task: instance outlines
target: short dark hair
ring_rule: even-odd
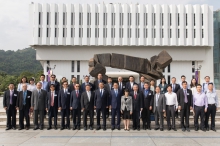
[[[56,87],[55,84],[51,84],[50,87],[54,87],[55,88]]]
[[[108,77],[108,79],[113,79],[110,77]]]
[[[155,80],[151,79],[150,82],[153,81],[155,82]]]
[[[167,89],[170,87],[172,90],[172,86],[170,84],[169,86],[168,84]]]
[[[134,76],[130,75],[129,78],[130,80],[130,77],[134,78]]]
[[[61,84],[67,83],[68,85],[68,83],[69,82],[65,81]]]
[[[213,83],[208,83],[209,86],[210,84],[213,85]]]
[[[67,79],[65,78],[67,77],[62,77],[62,81],[64,78]]]
[[[28,83],[28,80],[26,76],[23,76],[20,81],[20,83],[22,83],[22,79],[25,78],[26,79],[26,83]]]
[[[40,77],[42,76],[45,77],[45,75],[43,74],[41,74]]]
[[[52,74],[51,77],[53,76],[56,77],[56,75],[54,74]]]
[[[143,76],[140,76],[140,80],[142,77],[146,78]]]
[[[157,88],[161,89],[160,88],[159,86],[156,86],[155,89]]]
[[[85,88],[87,86],[91,87],[90,84],[86,84],[88,85],[85,85]]]
[[[181,78],[185,77],[186,79],[185,75],[182,75]]]
[[[125,94],[125,92],[129,92],[128,88],[127,90],[126,88],[124,91]]]
[[[204,79],[208,77],[210,80],[210,76],[205,76]]]
[[[100,74],[102,75],[103,77],[102,73],[97,73],[99,74],[97,76]]]
[[[88,78],[90,77],[86,75],[85,77],[84,75],[84,78],[88,77]],[[72,77],[75,78],[77,77]]]
[[[149,86],[150,85],[149,82],[144,82],[144,86],[146,84]]]
[[[196,87],[200,86],[201,87],[203,86],[201,84],[197,84]]]
[[[176,77],[172,77],[172,79],[176,79]]]
[[[182,84],[186,83],[187,85],[187,81],[183,81]]]
[[[14,85],[14,83],[9,83],[10,86],[11,84]]]
[[[29,81],[35,81],[35,79],[34,78],[30,78]]]
[[[102,82],[99,82],[99,84],[102,83],[104,86],[104,83]]]
[[[115,84],[119,85],[118,84],[117,82],[114,82],[113,85]]]

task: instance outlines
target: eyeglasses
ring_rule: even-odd
[[[68,84],[63,84],[66,85]]]
[[[54,78],[56,77],[52,77],[50,78]]]
[[[80,86],[75,86],[78,87]]]

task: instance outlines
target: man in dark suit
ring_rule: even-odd
[[[81,116],[81,92],[80,94],[79,89],[80,85],[78,84],[79,83],[75,84],[75,90],[71,92],[70,105],[70,110],[72,110],[73,124],[73,130],[77,129],[80,130]],[[77,124],[76,121],[76,116],[77,118]]]
[[[71,91],[72,90],[68,89],[68,82],[64,82],[63,85],[63,89],[59,91],[58,100],[58,105],[59,109],[61,112],[61,130],[65,129],[66,127],[69,131],[70,129],[70,102]],[[67,121],[66,126],[65,124],[65,116]]]
[[[120,89],[119,91],[118,84],[119,83],[114,83],[113,88],[114,86],[114,89],[110,91],[110,105],[112,117],[111,124],[112,125],[111,129],[114,130],[115,128],[116,126],[119,131],[120,129],[120,113],[121,103],[121,99],[122,93]],[[115,125],[115,117],[117,113],[117,125]]]
[[[182,87],[184,87],[177,92],[178,106],[179,109],[181,114],[181,125],[182,131],[188,130],[187,131],[189,132],[190,131],[189,126],[189,121],[190,109],[192,109],[192,99],[193,99],[192,95],[192,91],[189,89],[187,89],[187,83],[188,82],[184,81],[182,83]],[[184,117],[185,119],[185,125],[184,122]]]
[[[82,93],[81,98],[81,106],[83,113],[83,124],[84,130],[87,130],[87,115],[89,115],[90,119],[90,124],[89,126],[90,130],[93,130],[94,116],[94,92],[91,91],[91,86],[88,84],[87,83],[85,90],[86,88],[86,91]]]
[[[163,113],[165,112],[166,108],[166,99],[164,95],[165,94],[160,94],[160,88],[158,85],[155,89],[156,92],[154,96],[154,99],[153,112],[155,116],[155,130],[158,130],[160,127],[160,131],[163,131],[164,127],[164,120]],[[160,119],[160,124],[159,122]]]
[[[141,92],[143,99],[143,109],[142,113],[143,127],[144,130],[148,129],[151,130],[150,121],[151,123],[150,116],[153,106],[153,100],[154,96],[153,95],[153,91],[150,90],[150,86],[149,83],[145,82],[144,85],[144,90],[141,91]],[[147,126],[146,124],[147,122]]]
[[[76,77],[73,77],[70,84],[69,83],[69,88],[72,92],[73,91],[75,90],[75,86],[77,82]]]
[[[85,82],[81,84],[81,89],[80,87],[81,93],[82,93],[86,91],[85,89],[86,85],[90,85],[90,90],[93,91],[94,85],[93,84],[89,82],[89,76],[86,75],[84,78]]]
[[[129,82],[126,83],[126,90],[127,88],[129,92],[133,91],[133,86],[136,84],[137,85],[136,81],[135,83],[134,81],[134,77],[133,76],[129,76]]]
[[[97,77],[97,80],[94,81],[94,90],[100,89],[99,88],[99,83],[102,82],[104,84],[106,84],[106,80],[105,82],[102,78],[103,77],[101,73],[99,73]]]
[[[34,111],[34,127],[35,125],[34,130],[35,130],[39,129],[38,120],[38,116],[40,115],[40,130],[43,130],[44,126],[44,111],[46,110],[47,98],[47,93],[46,91],[41,89],[42,83],[40,82],[38,82],[36,87],[38,88],[32,92],[31,101],[31,110]]]
[[[140,78],[140,83],[138,85],[139,93],[140,93],[144,90],[145,78],[146,77],[142,76]]]
[[[108,91],[109,97],[110,99],[110,93],[112,89],[113,91],[113,87],[112,78],[110,77],[108,77],[108,83],[105,84],[104,87],[105,90]],[[109,108],[106,108],[106,118],[110,117],[109,116]]]
[[[180,88],[180,85],[176,83],[176,78],[174,77],[172,77],[171,84],[170,84],[172,87],[172,92],[177,93]],[[175,117],[178,118],[178,109],[175,113]]]
[[[22,86],[22,91],[18,93],[17,103],[16,104],[17,110],[19,110],[19,126],[20,126],[19,130],[20,130],[24,129],[24,118],[25,116],[26,124],[25,129],[27,130],[29,129],[30,125],[30,121],[29,112],[31,105],[31,96],[32,92],[27,90],[27,86],[28,85],[24,84]]]
[[[124,95],[124,91],[126,88],[125,84],[123,83],[123,79],[120,75],[120,77],[118,77],[118,82],[119,88],[122,92]]]
[[[95,110],[96,108],[97,118],[97,126],[96,130],[100,130],[101,129],[100,122],[100,112],[102,112],[103,124],[103,129],[105,132],[106,128],[106,108],[108,108],[109,103],[108,105],[109,100],[108,102],[109,98],[108,91],[104,90],[104,84],[105,83],[101,82],[99,84],[99,90],[98,88],[95,92],[94,105]]]
[[[142,94],[140,93],[138,93],[138,85],[136,84],[134,85],[133,86],[133,90],[134,91],[130,92],[130,96],[132,96],[133,104],[133,116],[132,114],[133,122],[133,130],[134,130],[138,129],[136,130],[140,131],[140,112],[142,112],[143,108],[143,101]]]
[[[9,86],[9,90],[5,91],[3,99],[3,106],[6,111],[7,117],[7,126],[6,130],[12,129],[11,128],[15,130],[16,128],[16,104],[18,93],[14,88],[14,84],[12,83],[10,83]]]
[[[59,91],[60,89],[60,83],[55,80],[56,79],[56,75],[52,74],[49,82],[48,83],[48,91],[50,91],[50,85],[53,84],[55,85],[55,91]]]
[[[54,129],[57,130],[57,123],[58,107],[58,93],[60,92],[56,91],[55,90],[55,85],[53,84],[50,85],[50,90],[47,94],[47,105],[48,117],[49,117],[48,121],[49,127],[46,129],[49,130],[52,128],[52,117],[54,117]]]

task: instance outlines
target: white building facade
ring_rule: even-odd
[[[202,65],[199,78],[203,81],[204,76],[209,75],[213,81],[213,7],[208,5],[161,5],[116,3],[84,4],[31,4],[30,6],[30,44],[36,51],[36,59],[40,61],[44,69],[44,73],[47,74],[47,65],[53,66],[56,65],[56,67],[53,71],[59,79],[64,76],[69,80],[74,76],[77,77],[78,81],[82,80],[84,75],[88,75],[88,61],[94,54],[109,53],[116,53],[145,58],[150,59],[151,56],[156,55],[164,49],[172,56],[173,61],[164,71],[164,77],[168,80],[175,76],[179,82],[181,75],[185,75],[188,82],[195,74],[195,69]],[[135,76],[138,83],[138,74],[124,70],[115,69],[108,67],[106,74],[112,77],[122,76],[127,77],[131,74]]]

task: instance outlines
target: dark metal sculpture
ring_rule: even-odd
[[[120,54],[112,53],[113,54],[108,53],[102,54],[95,54],[93,58],[90,59],[88,64],[89,66],[89,72],[91,76],[96,77],[99,73],[103,74],[103,79],[107,81],[107,76],[105,75],[106,71],[106,66],[109,67],[121,69],[124,69],[136,72],[140,74],[140,76],[144,76],[146,80],[150,81],[151,79],[155,80],[159,79],[163,76],[162,72],[165,67],[169,65],[172,61],[172,57],[164,50],[157,55],[159,56],[151,56],[150,61],[147,59]]]

